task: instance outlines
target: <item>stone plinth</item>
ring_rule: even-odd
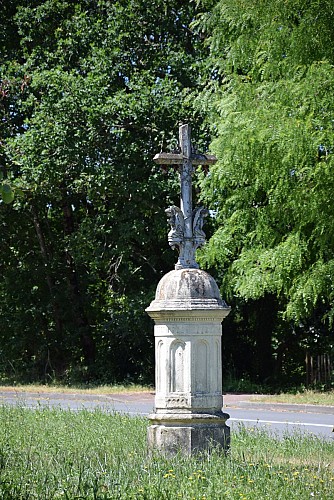
[[[148,442],[151,449],[157,449],[169,454],[179,451],[189,454],[195,451],[207,450],[213,445],[219,445],[226,449],[229,442],[229,428],[225,423],[229,416],[223,412],[221,350],[221,322],[231,310],[221,298],[217,284],[209,274],[199,269],[179,269],[171,272],[164,276],[158,285],[155,299],[146,310],[155,322],[156,382],[155,408],[153,414],[149,416]]]

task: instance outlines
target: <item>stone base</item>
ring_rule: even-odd
[[[229,449],[230,441],[230,429],[225,422],[230,416],[222,412],[218,412],[213,414],[153,414],[149,416],[151,423],[148,429],[148,448],[151,453],[157,451],[167,456],[173,455],[180,453],[187,455],[210,451],[211,448],[219,447],[225,452]]]

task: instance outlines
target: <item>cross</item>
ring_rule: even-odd
[[[169,222],[171,226],[171,230],[168,234],[169,245],[173,248],[178,247],[179,251],[179,259],[174,269],[193,268],[198,268],[195,258],[196,249],[205,243],[205,235],[202,229],[204,221],[204,217],[208,215],[208,210],[200,206],[193,211],[192,204],[192,175],[194,171],[194,166],[200,165],[204,166],[216,163],[217,159],[215,156],[207,154],[206,155],[193,152],[191,142],[191,130],[190,125],[186,124],[179,127],[179,140],[180,152],[174,153],[160,153],[155,155],[153,159],[156,163],[164,165],[177,165],[180,177],[181,190],[180,203],[180,208],[173,205],[166,210],[169,218]]]

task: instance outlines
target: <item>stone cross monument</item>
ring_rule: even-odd
[[[199,267],[195,260],[195,255],[196,249],[205,243],[205,235],[202,229],[204,221],[204,217],[208,215],[208,211],[202,207],[196,208],[193,212],[192,205],[192,177],[194,170],[194,166],[200,165],[204,166],[216,163],[217,159],[212,155],[201,155],[192,151],[190,132],[190,127],[188,124],[180,126],[179,135],[180,153],[162,153],[155,155],[154,160],[157,164],[174,165],[178,165],[181,186],[180,207],[172,206],[166,210],[172,228],[168,235],[168,239],[169,243],[172,248],[179,247],[179,259],[174,269],[191,268],[197,268]]]
[[[171,228],[168,237],[170,247],[179,249],[179,258],[174,270],[166,274],[160,281],[157,288],[155,298],[146,311],[155,320],[156,389],[154,413],[149,416],[148,443],[150,451],[157,450],[169,455],[179,451],[185,454],[207,450],[214,446],[219,446],[226,450],[229,444],[229,427],[225,424],[229,416],[222,411],[221,323],[231,310],[221,298],[217,284],[209,274],[199,269],[195,259],[195,250],[206,242],[203,230],[204,217],[208,215],[208,211],[202,207],[192,209],[192,174],[196,165],[210,165],[217,161],[214,156],[197,154],[192,151],[189,125],[182,125],[179,132],[180,153],[159,153],[153,158],[157,163],[165,165],[178,165],[181,185],[181,199],[180,208],[173,205],[166,210]]]

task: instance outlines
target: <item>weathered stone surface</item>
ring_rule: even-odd
[[[146,310],[155,322],[156,376],[156,390],[154,414],[150,415],[150,425],[148,431],[148,443],[150,448],[169,454],[179,451],[190,454],[196,451],[208,450],[212,446],[220,446],[227,449],[229,441],[229,428],[225,423],[228,415],[223,413],[221,350],[221,322],[231,310],[221,298],[217,285],[212,277],[204,271],[192,268],[172,271],[163,277],[158,285],[155,298]]]
[[[214,279],[205,271],[198,269],[181,269],[179,270],[174,270],[166,274],[160,281],[157,287],[155,299],[146,310],[150,315],[155,311],[165,311],[190,310],[194,309],[203,310],[210,310],[221,311],[217,314],[223,319],[229,313],[230,309],[227,305],[221,298],[218,287]]]
[[[169,207],[166,211],[171,228],[168,237],[169,244],[173,249],[178,248],[178,261],[174,269],[200,268],[195,259],[196,249],[205,244],[205,234],[203,230],[204,218],[209,214],[208,210],[203,207],[192,208],[192,176],[194,172],[194,165],[198,165],[207,166],[216,162],[217,160],[214,156],[199,154],[194,149],[191,143],[191,129],[188,124],[180,125],[179,132],[179,143],[180,149],[179,153],[162,153],[155,155],[154,160],[158,163],[164,165],[179,165],[180,183],[181,191],[180,204],[180,208],[174,205]]]
[[[166,455],[173,455],[177,453],[181,453],[187,455],[191,455],[196,453],[209,451],[214,447],[219,447],[225,451],[229,448],[230,442],[230,429],[225,423],[230,416],[221,412],[220,414],[198,414],[186,415],[178,414],[173,417],[170,415],[151,415],[151,424],[148,429],[148,447],[150,452],[158,451]]]
[[[205,235],[203,228],[204,220],[209,212],[204,207],[192,208],[192,177],[197,159],[204,166],[215,162],[216,158],[196,154],[192,147],[190,125],[180,125],[179,138],[180,151],[175,154],[158,154],[154,159],[157,163],[179,165],[180,184],[181,188],[180,208],[174,205],[166,210],[171,229],[167,236],[170,246],[178,249],[179,255],[175,269],[163,277],[158,285],[155,298],[146,310],[155,322],[156,378],[155,412],[150,417],[151,424],[148,430],[148,442],[150,449],[156,449],[168,454],[180,451],[186,454],[209,449],[212,445],[227,448],[229,441],[229,429],[225,423],[228,416],[222,412],[221,322],[231,310],[221,298],[217,284],[209,274],[199,269],[195,257],[196,249],[205,243]]]

